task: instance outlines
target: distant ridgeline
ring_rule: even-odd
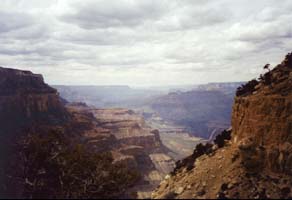
[[[175,92],[156,98],[151,101],[151,108],[160,114],[162,118],[170,121],[187,128],[187,130],[195,136],[197,136],[212,140],[217,134],[230,127],[231,111],[233,101],[236,89],[243,83],[241,81],[236,83],[212,83],[198,86],[197,88],[187,92]]]

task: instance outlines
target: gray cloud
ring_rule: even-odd
[[[77,7],[75,12],[61,16],[63,17],[60,18],[66,22],[76,24],[81,27],[85,29],[93,29],[115,27],[129,27],[141,25],[144,21],[151,20],[155,20],[164,14],[165,10],[165,6],[167,6],[167,2],[163,0],[162,1],[150,0],[132,1],[124,0],[116,1],[101,0],[97,1],[90,1],[86,4],[83,2],[74,5]]]
[[[130,84],[134,85],[191,84],[212,81],[235,81],[248,80],[255,77],[261,70],[262,65],[268,62],[274,64],[280,61],[285,53],[291,51],[292,41],[291,15],[292,1],[284,0],[280,3],[275,0],[259,0],[250,4],[243,0],[151,0],[64,0],[60,1],[54,0],[3,0],[0,10],[0,65],[32,70],[38,73],[43,73],[50,84]]]
[[[4,33],[19,29],[21,29],[30,26],[34,23],[34,19],[29,15],[24,13],[18,12],[0,11],[0,33]]]

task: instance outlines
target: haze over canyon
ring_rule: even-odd
[[[292,199],[292,30],[292,1],[258,0],[251,3],[243,0],[43,0],[2,0],[0,8],[0,199],[216,199]]]

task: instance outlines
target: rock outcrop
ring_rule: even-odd
[[[34,74],[31,72],[5,68],[0,67],[0,136],[2,153],[7,150],[8,145],[18,137],[22,135],[23,130],[32,128],[32,127],[44,125],[52,126],[63,125],[68,122],[70,117],[63,104],[56,90],[47,85],[44,81],[42,75]]]
[[[56,197],[118,197],[139,197],[143,198],[150,197],[151,192],[163,178],[174,166],[174,161],[167,155],[168,149],[162,145],[159,135],[159,131],[147,126],[143,118],[131,110],[125,109],[98,109],[90,107],[83,103],[69,103],[60,98],[56,90],[45,84],[42,76],[31,72],[12,69],[0,68],[0,155],[1,159],[0,166],[0,194],[9,197],[45,197],[49,198]],[[92,175],[89,170],[95,170],[95,163],[102,163],[106,164]],[[73,180],[80,175],[84,180],[78,180],[78,188],[72,189]],[[98,188],[92,189],[92,181],[105,184],[104,188]],[[100,175],[109,176],[111,180],[102,181]],[[74,159],[81,160],[89,163],[74,163]],[[65,178],[60,182],[57,174]],[[10,166],[20,166],[17,170]],[[53,173],[55,177],[51,177],[47,173]],[[62,184],[68,184],[65,189]],[[84,158],[79,156],[84,153]],[[70,169],[76,172],[70,173]]]
[[[192,156],[179,163],[172,175],[162,182],[160,186],[153,194],[153,198],[252,198],[291,198],[292,194],[290,189],[292,185],[291,177],[292,159],[292,93],[292,55],[291,53],[286,56],[284,61],[271,70],[257,80],[252,80],[238,89],[233,106],[232,121],[232,130],[231,139],[226,133],[224,138],[228,137],[231,141],[225,142],[222,146],[222,138],[217,136],[216,145],[211,145],[204,154],[199,154],[197,149]]]
[[[24,71],[4,68],[0,67],[0,114],[1,128],[0,132],[11,128],[14,130],[17,128],[29,127],[33,123],[43,123],[41,122],[56,124],[61,124],[68,118],[68,114],[63,106],[56,90],[45,84],[42,76],[38,74],[34,74],[28,71]],[[2,136],[5,133],[1,133]]]
[[[101,152],[110,151],[112,154],[114,159],[114,163],[123,163],[132,169],[139,172],[142,176],[142,179],[132,188],[126,192],[125,197],[131,198],[136,197],[132,194],[137,193],[137,198],[149,198],[152,190],[156,187],[166,174],[168,174],[174,167],[174,161],[168,154],[169,150],[163,145],[160,139],[158,130],[154,130],[145,123],[143,117],[128,109],[117,108],[107,109],[97,109],[93,107],[89,107],[83,104],[71,103],[66,106],[75,121],[75,127],[84,127],[84,131],[80,131],[81,137],[92,150],[96,152]]]
[[[241,152],[243,156],[255,158],[245,164],[252,166],[255,165],[269,167],[272,171],[277,172],[292,173],[292,86],[292,55],[288,54],[283,62],[261,77],[260,81],[257,81],[254,87],[242,94],[235,97],[235,102],[233,108],[232,126],[233,128],[233,142],[240,147]]]
[[[34,74],[31,72],[5,68],[0,67],[0,155],[1,159],[0,166],[0,193],[4,193],[3,191],[10,193],[3,187],[5,180],[8,176],[5,171],[10,166],[6,166],[11,162],[17,162],[17,158],[14,158],[15,152],[15,146],[21,138],[27,136],[27,130],[42,126],[62,126],[66,124],[70,118],[70,117],[63,104],[56,90],[47,85],[44,81],[42,76],[38,74]],[[16,186],[17,188],[13,188],[16,194],[23,186]]]

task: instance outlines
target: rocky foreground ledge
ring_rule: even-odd
[[[195,150],[192,156],[179,163],[175,171],[163,181],[157,189],[152,193],[152,198],[235,198],[273,198],[281,198],[288,199],[292,197],[291,189],[292,185],[292,86],[292,55],[291,53],[286,56],[284,61],[272,70],[267,69],[268,71],[265,75],[261,75],[259,80],[253,80],[238,89],[233,107],[232,120],[232,129],[231,140],[225,141],[223,147],[220,145],[206,145]],[[203,151],[198,155],[199,150]]]

